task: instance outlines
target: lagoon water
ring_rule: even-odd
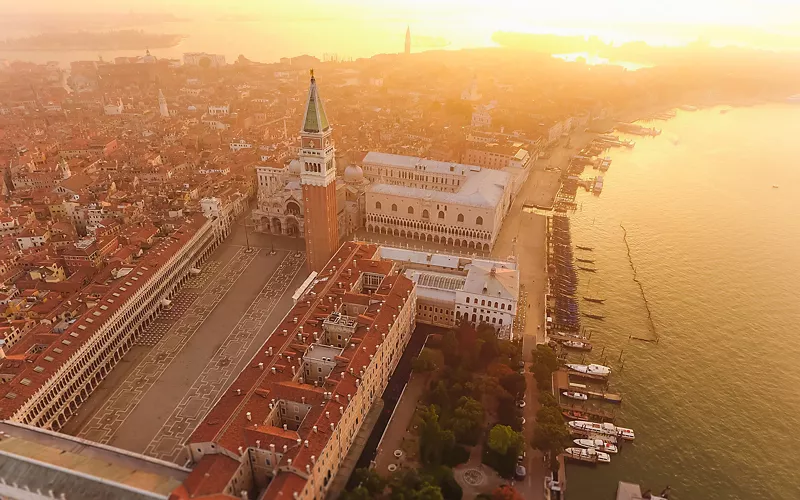
[[[667,484],[672,487],[672,500],[800,499],[800,230],[800,106],[774,104],[720,112],[720,108],[678,113],[674,119],[651,123],[664,132],[656,138],[637,138],[634,150],[616,149],[609,153],[613,160],[600,197],[583,192],[576,198],[580,208],[571,217],[574,244],[592,246],[598,272],[593,275],[581,274],[581,291],[608,299],[604,306],[582,302],[582,310],[602,309],[606,321],[585,320],[596,349],[589,359],[598,361],[605,345],[605,358],[615,368],[611,388],[625,397],[616,423],[634,429],[638,438],[612,459],[612,464],[591,468],[569,464],[567,497],[576,500],[612,499],[619,480],[636,482],[658,494]],[[620,223],[626,228],[632,259],[648,300],[660,342],[656,344],[632,340],[629,336],[652,337],[646,310],[629,262]],[[620,350],[625,363],[620,371]],[[589,169],[583,176],[598,175]]]

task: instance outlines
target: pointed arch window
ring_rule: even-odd
[[[413,207],[409,206],[408,209],[408,214],[412,215],[414,214],[414,210]]]
[[[463,214],[458,214],[457,221],[463,223],[465,219]]]
[[[397,212],[398,208],[396,204],[392,204],[391,209],[393,212]]]
[[[376,202],[375,205],[376,210],[380,210],[382,207],[381,203],[380,202]]]
[[[476,225],[483,225],[483,218],[480,216],[479,215],[476,219]]]
[[[440,219],[444,219],[445,217],[444,211],[439,211],[438,214],[438,218]]]

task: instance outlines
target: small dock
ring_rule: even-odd
[[[562,391],[577,390],[570,385],[569,376],[571,372],[562,369],[554,372],[552,379],[552,387],[557,400],[562,411],[571,411],[580,412],[591,417],[591,420],[602,422],[614,422],[615,418],[615,412],[594,405],[577,403],[573,402],[562,395]],[[589,394],[587,390],[581,389],[576,389],[582,392]],[[604,393],[594,391],[595,394],[606,394]]]
[[[618,394],[604,392],[588,391],[581,391],[586,394],[591,398],[599,399],[609,403],[618,404],[622,404],[622,396]]]
[[[615,418],[615,413],[604,409],[590,406],[584,406],[573,403],[560,403],[560,408],[564,411],[577,411],[591,416],[595,419],[592,421],[598,420],[601,422],[614,422]]]
[[[559,343],[567,341],[575,341],[588,342],[588,338],[580,335],[570,335],[555,333],[548,334],[548,339],[552,340]]]

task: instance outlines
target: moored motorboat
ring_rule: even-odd
[[[598,269],[585,267],[581,266],[579,266],[576,268],[583,271],[595,273],[597,270]]]
[[[567,340],[562,342],[562,345],[565,347],[578,350],[588,351],[592,351],[592,345],[587,342],[575,340]]]
[[[583,401],[587,401],[589,397],[585,394],[579,392],[573,391],[562,391],[562,395],[563,395],[570,398]]]
[[[562,416],[568,420],[578,420],[591,421],[596,419],[599,417],[595,417],[588,413],[576,410],[562,410]]]
[[[584,296],[583,299],[589,302],[595,303],[602,304],[604,303],[606,299],[604,299],[593,297]]]
[[[618,449],[617,445],[609,441],[601,439],[593,439],[579,438],[572,440],[576,445],[583,448],[593,448],[597,450],[597,451],[614,454],[618,453]]]
[[[578,447],[570,447],[565,449],[565,452],[568,458],[570,458],[581,461],[594,463],[598,462],[605,463],[610,463],[611,459],[609,454],[591,448],[587,449]]]
[[[585,259],[577,258],[575,259],[577,262],[586,263],[595,263],[595,260],[589,259]]]
[[[612,369],[604,365],[594,364],[585,365],[581,364],[575,364],[569,363],[565,365],[570,369],[574,371],[591,375],[608,376]]]
[[[602,315],[587,313],[583,313],[584,316],[593,319],[600,320],[604,320],[604,316]]]
[[[635,440],[635,435],[633,430],[628,428],[618,427],[610,423],[599,423],[587,421],[571,421],[567,423],[571,429],[586,433],[620,437],[627,440]]]
[[[588,251],[592,251],[593,249],[592,247],[582,246],[576,246],[577,249]]]

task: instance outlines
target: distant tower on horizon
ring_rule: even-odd
[[[321,271],[339,247],[339,236],[336,191],[336,173],[335,150],[332,138],[332,130],[319,95],[315,78],[311,69],[311,79],[301,133],[301,139],[299,159],[302,166],[301,175],[301,182],[304,204],[306,254],[309,271]]]
[[[160,115],[165,118],[167,118],[170,116],[166,100],[160,88],[159,90],[158,99]]]
[[[408,55],[411,53],[411,37],[410,26],[407,26],[407,29],[405,39],[405,54]]]

